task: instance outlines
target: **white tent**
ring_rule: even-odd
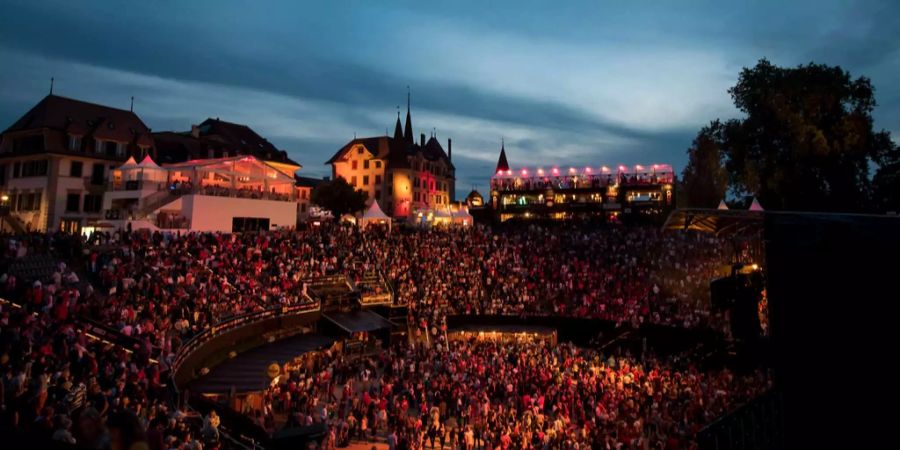
[[[130,156],[126,162],[117,169],[120,170],[124,170],[131,169],[137,167],[137,163],[133,156]]]
[[[461,206],[456,212],[451,211],[452,221],[455,224],[466,226],[469,226],[473,224],[474,219],[468,211],[468,208],[465,206]]]
[[[729,210],[729,208],[725,202],[724,203],[724,199],[722,200],[721,200],[717,208],[719,210]]]
[[[149,154],[145,156],[145,157],[138,166],[139,167],[146,169],[160,169],[160,166],[159,166],[154,162]]]
[[[364,228],[371,224],[386,224],[390,230],[391,224],[391,218],[384,213],[378,204],[377,200],[373,200],[371,204],[364,214],[359,218],[357,222],[359,226]]]
[[[149,154],[135,167],[139,173],[139,179],[151,182],[164,183],[168,180],[168,172],[153,161]]]
[[[763,207],[761,205],[758,201],[756,197],[754,197],[751,204],[749,208],[749,211],[755,211],[760,212],[764,211]]]

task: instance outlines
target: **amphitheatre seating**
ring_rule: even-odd
[[[360,281],[356,283],[357,289],[360,293],[360,297],[359,301],[361,306],[390,305],[392,301],[392,295],[386,281],[378,271],[374,270],[370,270],[365,273]]]
[[[308,291],[312,296],[319,299],[321,303],[323,311],[328,311],[346,308],[349,304],[357,295],[348,278],[344,275],[334,275],[321,277],[311,278],[304,280]]]
[[[11,262],[9,266],[9,273],[21,279],[29,281],[41,280],[41,281],[49,279],[57,269],[58,260],[48,255],[27,255],[22,258],[17,259]]]

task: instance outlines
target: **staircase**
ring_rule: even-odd
[[[333,275],[306,279],[304,282],[312,296],[320,300],[323,312],[341,311],[349,308],[350,301],[355,297],[356,293],[347,277],[343,275]]]
[[[16,216],[9,214],[0,218],[3,223],[11,228],[14,234],[26,234],[27,230],[21,220]]]
[[[132,219],[142,219],[147,217],[160,208],[176,200],[182,196],[182,192],[174,191],[162,190],[148,196],[143,199],[142,203],[134,213]]]

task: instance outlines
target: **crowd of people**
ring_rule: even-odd
[[[684,327],[722,327],[722,318],[710,312],[708,282],[718,268],[730,258],[728,246],[713,237],[684,233],[667,234],[651,228],[594,229],[526,227],[499,231],[478,227],[438,230],[358,229],[325,223],[305,230],[237,234],[205,233],[171,234],[121,231],[98,234],[85,241],[59,234],[36,234],[3,238],[0,295],[9,301],[0,305],[0,395],[4,430],[38,431],[61,441],[106,448],[112,440],[144,436],[162,443],[157,448],[195,448],[221,445],[213,423],[175,408],[166,377],[180,347],[191,337],[229,318],[283,306],[317,307],[316,299],[307,294],[304,279],[341,274],[358,283],[378,272],[390,283],[397,303],[408,306],[411,322],[427,333],[451,314],[551,315],[589,317],[636,325],[650,323]],[[619,393],[601,380],[638,366],[636,362],[597,365],[597,354],[563,345],[558,349],[538,346],[520,348],[447,342],[440,352],[401,346],[370,360],[352,362],[339,358],[298,374],[296,386],[313,387],[325,366],[338,386],[352,379],[350,365],[366,364],[366,381],[359,399],[368,409],[376,397],[392,417],[366,417],[368,430],[394,431],[394,441],[420,442],[433,406],[459,423],[461,442],[468,442],[467,433],[476,433],[479,442],[552,443],[583,443],[609,442],[609,424],[629,415],[618,413],[610,420],[575,415],[587,401],[622,410]],[[297,424],[315,420],[338,420],[332,430],[356,430],[363,417],[345,423],[360,406],[346,402],[357,397],[296,388],[289,402]],[[695,411],[681,401],[665,405],[670,422],[641,417],[640,427],[619,432],[627,436],[655,434],[680,439],[696,430],[674,427]],[[20,280],[6,270],[10,262],[36,253],[62,260],[49,280]],[[141,345],[128,349],[80,333],[79,317],[102,323]],[[708,374],[677,372],[661,363],[641,362],[641,377],[655,369],[709,386],[717,382]],[[556,397],[540,406],[513,401],[512,392],[525,392],[534,401],[540,391],[550,389]],[[517,354],[549,370],[549,380],[517,370]],[[573,385],[595,384],[588,397],[573,399]],[[495,370],[503,367],[511,390],[501,395]],[[407,410],[412,404],[426,415],[396,415],[395,406]],[[608,373],[587,379],[581,361],[591,361],[590,369]],[[427,387],[415,372],[435,374]],[[467,394],[467,403],[450,405],[457,394]],[[731,379],[721,387],[729,395],[735,391]],[[336,412],[330,415],[320,409],[331,401]],[[715,398],[697,397],[707,409]],[[468,364],[486,360],[480,370]],[[554,423],[565,421],[565,433]]]
[[[285,366],[286,376],[268,391],[266,409],[269,418],[259,422],[274,427],[274,414],[284,416],[288,427],[327,423],[329,432],[323,446],[327,450],[345,445],[352,440],[386,439],[391,449],[449,448],[454,449],[560,448],[577,449],[691,449],[694,434],[703,426],[764,391],[770,383],[765,371],[739,376],[725,369],[705,373],[689,363],[675,364],[668,360],[649,357],[641,359],[625,354],[605,356],[596,350],[579,348],[569,344],[552,345],[546,340],[507,342],[474,339],[443,341],[432,347],[412,346],[405,343],[366,358],[349,359],[333,350],[306,355]]]
[[[650,323],[689,328],[704,327],[724,328],[724,318],[709,309],[709,283],[731,259],[731,247],[724,241],[707,235],[688,233],[665,233],[656,228],[622,228],[614,230],[595,229],[527,227],[499,232],[486,228],[400,232],[392,233],[374,248],[395,288],[399,303],[407,304],[419,323],[436,325],[447,314],[549,315],[596,318],[635,325]]]

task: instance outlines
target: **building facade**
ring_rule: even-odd
[[[509,165],[503,144],[495,171],[491,179],[491,190],[490,205],[494,213],[494,219],[501,222],[513,219],[543,219],[556,220],[579,219],[597,219],[611,221],[663,221],[675,207],[674,173],[670,165],[662,164],[628,167],[621,165],[614,169],[605,166],[595,167],[560,167],[556,166],[512,169]]]
[[[149,156],[139,163],[131,158],[113,171],[112,180],[104,198],[104,209],[109,213],[107,223],[116,228],[147,229],[151,230],[235,232],[295,228],[297,220],[296,180],[252,155],[193,160],[159,166]]]
[[[323,180],[296,175],[303,166],[289,157],[287,152],[278,148],[247,125],[232,123],[218,118],[209,118],[197,125],[192,125],[190,131],[176,132],[170,131],[153,133],[154,140],[158,155],[158,162],[164,165],[219,158],[227,158],[235,156],[251,156],[265,163],[286,175],[293,177],[297,180],[296,186],[297,216],[299,222],[305,221],[309,217],[311,190]]]
[[[103,219],[102,202],[111,171],[130,157],[142,158],[154,152],[154,143],[149,129],[134,112],[49,94],[0,135],[0,188],[7,217],[3,221],[6,226],[17,232],[28,230],[40,231],[59,230],[76,233],[80,228]]]
[[[353,139],[345,145],[326,163],[332,165],[332,177],[343,177],[349,184],[365,192],[370,200],[376,200],[387,214],[399,218],[407,218],[418,211],[444,208],[454,201],[455,183],[455,168],[452,163],[452,140],[448,139],[446,153],[434,134],[427,140],[423,132],[417,143],[414,138],[410,109],[408,104],[405,127],[401,123],[399,115],[396,122],[394,135]]]

